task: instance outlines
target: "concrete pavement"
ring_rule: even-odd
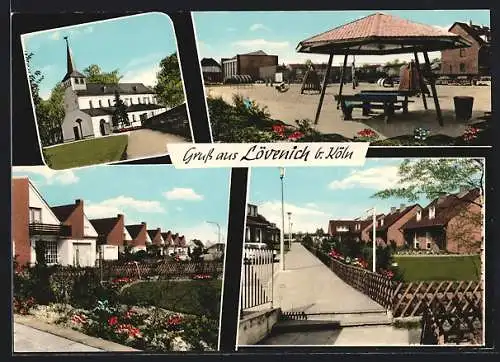
[[[104,352],[103,350],[80,343],[46,332],[24,325],[18,323],[14,323],[14,352]]]
[[[278,272],[274,286],[274,295],[275,305],[279,306],[283,312],[295,311],[309,313],[342,313],[372,311],[386,311],[383,307],[364,294],[345,283],[317,258],[299,243],[292,243],[291,250],[285,255],[285,272]]]
[[[163,133],[159,131],[144,128],[144,129],[129,131],[127,151],[127,159],[132,159],[150,157],[164,155],[168,152],[168,143],[183,143],[187,141],[184,138],[173,134]]]

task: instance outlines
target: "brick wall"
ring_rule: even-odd
[[[459,25],[456,25],[450,29],[450,32],[460,35],[470,43],[471,43],[471,47],[462,49],[457,49],[445,50],[441,52],[441,73],[444,74],[478,74],[479,71],[478,66],[479,51],[480,47],[476,40],[472,37]],[[461,72],[460,64],[464,64],[465,69]]]
[[[112,245],[121,246],[119,247],[123,246],[124,242],[124,217],[121,213],[117,215],[118,220],[115,225],[112,229],[107,236],[107,244]]]
[[[390,243],[391,239],[395,241],[397,246],[403,246],[405,243],[405,237],[402,228],[407,222],[415,216],[418,210],[422,210],[420,206],[416,205],[409,211],[405,215],[400,218],[388,228],[387,234],[387,238],[386,243]]]
[[[467,212],[464,212],[448,221],[446,237],[447,247],[448,251],[456,253],[475,253],[480,252],[480,246],[479,242],[482,238],[482,220],[481,207],[478,205],[472,204],[467,208]]]
[[[12,237],[13,247],[15,247],[15,253],[17,256],[17,261],[22,265],[30,262],[31,250],[29,235],[29,180],[26,178],[12,179],[12,217],[11,221],[12,229]]]
[[[74,202],[76,206],[71,214],[63,224],[71,226],[71,234],[72,238],[76,238],[80,239],[84,237],[84,201],[79,199]]]
[[[260,67],[272,66],[278,64],[278,56],[270,55],[238,55],[238,74],[243,75],[249,75],[255,80],[260,78],[259,71]]]

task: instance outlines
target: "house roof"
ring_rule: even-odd
[[[158,125],[167,123],[179,125],[180,124],[184,124],[188,125],[189,121],[187,112],[186,103],[184,103],[171,109],[149,118],[145,121],[145,125],[152,125],[156,126]]]
[[[127,225],[125,226],[130,235],[135,240],[143,228],[144,226],[144,224],[138,224],[134,225]]]
[[[90,115],[91,117],[108,115],[112,115],[116,107],[102,107],[99,108],[82,109],[82,111]],[[132,112],[152,110],[162,108],[164,108],[164,106],[156,104],[134,104],[126,108],[126,112]]]
[[[162,232],[161,234],[163,238],[166,241],[164,242],[168,242],[168,239],[171,238],[172,234],[171,231],[167,231],[169,232]]]
[[[469,35],[477,42],[481,45],[489,45],[490,42],[488,40],[491,36],[491,32],[490,28],[472,24],[468,24],[463,22],[456,22],[450,27],[449,32],[456,25],[458,25]],[[484,35],[487,39],[482,38]]]
[[[427,206],[422,211],[421,220],[417,221],[415,216],[404,225],[404,229],[412,229],[446,225],[451,219],[459,214],[463,210],[463,206],[471,203],[469,202],[476,200],[480,195],[480,189],[473,189],[467,191],[443,196],[435,199]],[[433,219],[429,219],[429,211],[433,206],[435,209],[435,216]]]
[[[419,206],[418,204],[415,204],[404,207],[403,209],[398,209],[394,212],[388,213],[383,216],[384,223],[383,227],[378,224],[376,230],[378,231],[382,231],[386,230],[404,216],[414,208],[414,207]]]
[[[460,36],[433,26],[417,23],[391,15],[382,13],[375,13],[305,39],[298,44],[296,51],[306,53],[331,54],[341,55],[352,54],[375,55],[412,53],[416,51],[436,51],[471,46],[468,42]]]
[[[203,58],[201,61],[201,66],[213,66],[221,68],[220,64],[214,59],[212,58]]]
[[[51,207],[51,209],[56,216],[61,222],[65,222],[70,216],[76,208],[79,205],[75,204],[70,204],[68,205],[63,205]]]
[[[258,51],[248,52],[250,53],[239,54],[242,55],[269,55],[262,50],[256,50]]]
[[[99,235],[108,235],[116,225],[120,218],[116,217],[110,217],[112,218],[91,219],[89,220],[92,225]]]
[[[151,239],[152,240],[157,236],[158,230],[156,229],[152,229],[154,230],[147,230],[147,232],[149,236]],[[161,233],[160,234],[161,236]]]
[[[154,92],[152,89],[146,86],[142,83],[120,83],[116,84],[112,83],[87,83],[86,90],[76,90],[76,94],[79,96],[88,96],[107,95],[111,95],[118,91],[120,95],[145,94],[153,94]]]
[[[349,230],[349,232],[359,232],[362,230],[355,230],[355,225],[362,222],[361,220],[330,220],[329,223],[329,232],[331,229],[334,233],[335,232],[337,227],[347,227]]]
[[[265,226],[271,229],[274,229],[279,230],[277,227],[270,222],[263,216],[261,214],[257,214],[256,216],[247,215],[246,224],[248,225],[261,226]]]

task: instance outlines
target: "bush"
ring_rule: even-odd
[[[91,270],[86,270],[84,273],[77,277],[73,285],[70,302],[73,306],[86,309],[90,308],[95,305],[97,300],[107,300],[111,302],[116,302],[117,298],[116,291],[110,288],[103,286],[95,273]]]

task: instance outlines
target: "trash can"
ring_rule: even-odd
[[[457,120],[468,120],[472,117],[472,113],[473,105],[474,98],[469,96],[455,96],[454,99],[455,112],[455,116]]]

